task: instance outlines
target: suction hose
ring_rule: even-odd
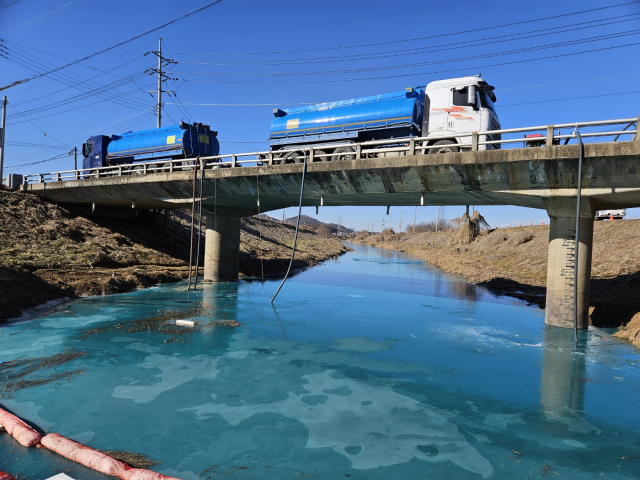
[[[284,284],[290,272],[294,258],[295,254],[300,221],[302,204],[305,181],[305,178],[307,166],[307,154],[304,150],[304,160],[300,194],[298,215],[296,225],[294,241],[292,253],[289,266],[285,275],[279,287],[272,298],[270,302],[273,303]]]

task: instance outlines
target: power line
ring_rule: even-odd
[[[567,13],[510,23],[472,29],[455,32],[405,39],[364,44],[306,49],[271,51],[237,52],[220,52],[196,53],[196,54],[215,55],[257,55],[306,52],[336,50],[367,47],[432,39],[477,32],[526,24],[578,15],[600,11],[640,3],[637,0],[603,7]],[[189,52],[167,52],[174,54],[194,54]]]
[[[7,33],[31,23],[47,16],[67,7],[75,3],[80,0],[73,0],[73,1],[65,5],[47,13],[29,21],[17,26],[3,32],[0,32],[0,35]]]
[[[379,71],[437,65],[441,64],[456,63],[468,60],[490,58],[559,48],[620,38],[628,36],[639,35],[640,29],[635,29],[626,31],[571,40],[549,44],[514,49],[484,54],[423,62],[361,68],[354,69],[302,72],[258,73],[243,73],[239,72],[227,73],[203,72],[175,72],[175,74],[205,76],[236,77],[251,77],[306,76],[333,75]]]
[[[50,74],[81,62],[106,52],[140,38],[197,13],[223,1],[221,0],[215,0],[198,8],[144,32],[99,51],[84,57],[48,71],[25,79],[19,80],[0,88],[0,91],[10,88],[13,86],[25,83],[30,81]]]
[[[594,98],[612,96],[629,94],[636,93],[640,93],[640,90],[636,90],[632,91],[628,91],[622,92],[592,95],[572,97],[557,99],[544,100],[540,101],[528,102],[513,104],[501,105],[500,108],[511,107],[516,106],[537,104],[550,103],[561,101],[566,101],[582,99],[590,99]]]
[[[260,81],[240,81],[236,80],[232,81],[218,80],[201,80],[187,79],[191,82],[208,83],[256,84],[275,84],[279,83],[294,84],[333,83],[357,81],[380,80],[394,78],[404,78],[408,77],[433,75],[447,73],[465,71],[471,71],[476,72],[483,69],[511,65],[551,59],[568,57],[585,54],[606,51],[640,45],[640,41],[632,43],[581,51],[547,56],[528,59],[516,60],[491,64],[479,65],[468,67],[462,67],[451,69],[423,72],[389,75],[373,77],[338,79],[317,80],[295,81],[287,81],[271,82],[262,80]]]
[[[251,66],[255,65],[266,66],[292,65],[358,61],[405,56],[411,56],[463,48],[470,48],[484,46],[497,43],[503,43],[508,40],[515,41],[570,32],[628,22],[637,20],[640,15],[639,13],[619,16],[567,25],[505,35],[489,37],[473,40],[435,45],[408,50],[405,49],[325,57],[286,59],[288,60],[232,61],[225,63],[202,62],[193,60],[181,60],[179,64],[218,66]],[[622,20],[608,21],[621,18],[626,18]]]

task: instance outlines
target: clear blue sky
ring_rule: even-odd
[[[638,116],[640,105],[640,2],[544,0],[524,3],[503,0],[403,3],[374,0],[326,0],[322,2],[223,0],[216,5],[162,29],[64,69],[4,91],[9,100],[5,172],[34,173],[73,168],[72,156],[49,160],[81,145],[91,134],[110,134],[155,127],[154,100],[146,91],[155,89],[156,79],[143,72],[155,66],[155,57],[144,53],[157,49],[158,36],[162,36],[165,56],[178,62],[169,73],[176,80],[167,84],[184,106],[167,104],[163,125],[186,119],[208,123],[219,132],[223,153],[266,149],[272,108],[390,92],[439,79],[480,73],[496,87],[498,113],[504,128]],[[178,3],[161,0],[96,2],[87,0],[0,0],[0,56],[0,87],[74,61],[128,39],[207,3],[203,0],[185,0]],[[383,219],[397,226],[402,211],[404,225],[414,220],[414,207],[393,208],[389,219],[382,207],[322,208],[318,219],[335,222],[340,214],[345,225],[359,229]],[[480,207],[491,225],[547,219],[545,211],[511,207]],[[417,222],[435,219],[437,207],[418,207]],[[447,218],[461,215],[464,207],[446,207]],[[165,98],[166,103],[178,103],[174,97]],[[203,106],[190,104],[242,104]],[[593,12],[573,14],[590,9],[601,9]],[[303,213],[316,215],[311,207]]]

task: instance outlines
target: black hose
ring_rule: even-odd
[[[290,272],[294,258],[295,254],[300,221],[302,204],[305,181],[305,177],[307,166],[307,154],[304,150],[304,160],[302,176],[298,216],[296,226],[293,248],[289,266],[285,275],[279,287],[272,298],[271,302],[272,304],[283,286]]]
[[[205,162],[201,160],[201,174],[200,181],[199,204],[199,211],[197,244],[196,263],[195,275],[194,292],[197,288],[198,275],[199,267],[200,250],[201,240],[201,234],[202,212],[203,190],[203,184],[205,173]]]
[[[575,231],[574,282],[574,336],[575,348],[578,348],[578,335],[577,331],[578,327],[578,276],[579,254],[580,226],[581,195],[582,181],[582,170],[584,146],[576,125],[575,133],[579,144],[578,180],[577,190],[576,221]]]

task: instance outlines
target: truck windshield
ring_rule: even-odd
[[[495,107],[494,103],[491,99],[487,93],[485,89],[481,89],[480,92],[480,97],[481,105],[483,108],[487,108],[495,112]]]

